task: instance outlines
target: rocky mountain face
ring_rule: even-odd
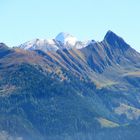
[[[17,139],[18,140],[99,140],[121,140],[125,139],[130,140],[138,140],[140,136],[139,132],[140,130],[140,71],[140,54],[132,48],[120,37],[111,31],[108,31],[102,42],[91,41],[83,42],[79,41],[74,37],[68,34],[64,33],[59,34],[54,40],[41,40],[39,39],[25,43],[16,48],[9,48],[4,44],[0,42],[0,139],[5,140]]]

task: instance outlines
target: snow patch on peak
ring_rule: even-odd
[[[47,40],[48,44],[55,45],[55,41],[52,39],[47,39],[46,42]]]
[[[20,45],[19,48],[21,48],[27,50],[36,50],[51,51],[55,51],[59,49],[55,41],[56,40],[50,39],[45,40],[47,39],[34,39],[34,40],[26,42],[26,43]]]
[[[62,44],[67,45],[74,46],[76,44],[77,40],[77,38],[67,33],[62,32],[60,33],[56,36],[55,40],[62,43]]]

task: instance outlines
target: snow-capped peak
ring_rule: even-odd
[[[67,33],[62,32],[60,33],[56,36],[55,40],[60,42],[65,45],[75,46],[74,45],[76,44],[77,40],[77,38]]]
[[[26,42],[18,46],[20,48],[27,50],[41,50],[46,52],[49,51],[56,51],[60,49],[60,50],[67,49],[68,49],[68,50],[73,48],[77,49],[81,49],[85,47],[91,43],[91,41],[81,41],[77,40],[77,38],[67,33],[62,32],[58,34],[55,39],[35,39],[31,41]]]
[[[34,39],[34,40],[26,42],[26,43],[20,45],[19,47],[26,50],[36,50],[51,51],[55,51],[59,49],[59,48],[56,43],[55,40],[51,39]]]

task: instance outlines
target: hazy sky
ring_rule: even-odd
[[[140,0],[0,0],[0,42],[4,42],[10,46],[18,45],[32,39],[37,38],[53,38],[60,32],[67,32],[75,36],[80,40],[94,39],[98,41],[102,40],[108,29],[113,31],[125,39],[131,46],[140,51]]]

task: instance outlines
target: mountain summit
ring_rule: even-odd
[[[104,38],[104,40],[108,42],[110,45],[121,49],[124,50],[128,49],[130,46],[125,42],[123,38],[120,37],[116,34],[110,30],[106,33],[106,34]]]
[[[55,38],[56,39],[35,39],[22,44],[17,47],[27,50],[35,50],[50,51],[57,51],[59,49],[71,49],[73,48],[80,49],[88,45],[90,41],[86,41],[82,42],[83,41],[78,41],[77,38],[67,33],[62,32],[58,34]]]
[[[77,40],[77,38],[67,33],[62,32],[60,33],[56,36],[55,40],[60,42],[65,45],[69,45],[74,46],[76,44]]]
[[[74,48],[79,49],[83,48],[89,45],[90,44],[94,44],[95,42],[94,40],[82,41],[77,40],[77,38],[69,34],[70,33],[61,32],[54,38],[56,39],[35,39],[22,44],[17,47],[22,48],[28,50],[34,50],[51,51],[57,51],[59,49],[70,49]],[[119,49],[125,50],[129,48],[129,45],[120,37],[113,32],[109,30],[106,34],[104,38],[104,42],[105,41],[109,44],[114,47],[121,48]]]

